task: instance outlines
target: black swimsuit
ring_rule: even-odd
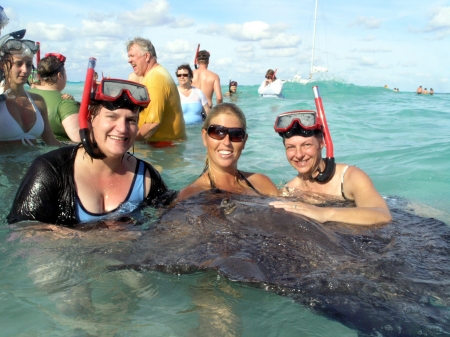
[[[242,173],[238,170],[237,172],[238,172],[240,176],[253,191],[259,195],[263,195],[261,193],[257,191],[254,187]],[[217,188],[214,183],[210,176],[209,171],[208,173],[208,177],[210,181],[210,186],[212,189],[216,189]]]

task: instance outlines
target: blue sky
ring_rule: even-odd
[[[315,0],[278,0],[267,1],[245,0],[210,1],[161,0],[145,1],[129,0],[115,3],[95,0],[60,1],[48,0],[33,1],[25,0],[0,2],[11,21],[2,33],[27,28],[26,38],[41,42],[42,56],[47,52],[61,52],[67,57],[66,67],[70,81],[83,81],[89,56],[97,57],[97,71],[111,77],[126,78],[132,69],[127,62],[126,42],[136,36],[148,37],[155,45],[159,63],[173,73],[179,64],[187,62],[192,66],[197,44],[211,53],[210,69],[220,75],[223,84],[227,84],[230,77],[244,85],[260,84],[267,69],[278,69],[277,76],[282,79],[289,79],[297,75],[308,77],[310,64]],[[358,85],[399,87],[401,91],[413,91],[420,85],[441,92],[450,92],[450,1],[434,1],[404,0],[353,1],[319,0],[319,8],[314,65],[329,68],[327,76]]]

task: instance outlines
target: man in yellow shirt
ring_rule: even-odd
[[[129,75],[129,80],[139,82],[147,87],[151,100],[149,105],[140,114],[138,125],[139,129],[136,140],[145,140],[153,142],[182,140],[186,139],[185,124],[178,90],[176,84],[168,71],[158,63],[155,49],[150,40],[137,37],[127,43],[128,61],[131,65],[133,69],[133,73]]]

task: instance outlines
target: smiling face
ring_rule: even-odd
[[[11,57],[12,62],[11,63],[11,67],[9,70],[7,78],[9,84],[12,88],[23,85],[27,83],[28,78],[31,73],[33,61],[32,57],[28,56],[16,55],[12,54]]]
[[[112,111],[104,107],[101,108],[97,115],[93,118],[91,122],[94,138],[100,150],[108,157],[120,157],[128,151],[134,143],[138,130],[138,113],[132,111],[128,109],[119,109]]]
[[[231,142],[228,134],[221,140],[217,140],[212,138],[207,134],[207,130],[202,129],[202,135],[204,146],[206,147],[210,166],[220,170],[226,171],[237,168],[237,163],[242,151],[245,147],[246,139],[247,141],[247,134],[244,140],[239,142]],[[223,113],[216,116],[210,120],[209,125],[220,125],[229,128],[244,128],[239,118],[231,114]]]
[[[294,136],[285,139],[285,147],[287,160],[299,173],[299,174],[308,178],[316,171],[321,162],[321,150],[324,145],[323,140],[319,140],[316,136],[307,137],[299,136]]]
[[[134,73],[138,76],[144,76],[148,69],[150,64],[151,56],[149,52],[143,52],[140,46],[136,44],[134,44],[129,48],[128,53],[128,63],[130,63],[133,69]]]
[[[184,69],[179,69],[176,74],[177,78],[179,84],[182,85],[186,84],[191,83],[192,78],[189,75],[189,74],[188,70]]]

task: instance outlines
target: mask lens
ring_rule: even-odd
[[[229,135],[231,143],[232,142],[242,142],[244,139],[246,134],[244,129],[240,128],[227,128],[223,126],[217,125],[210,125],[207,130],[208,135],[212,138],[217,140],[221,140],[225,138],[227,134]]]
[[[122,82],[116,82],[104,80],[103,85],[102,91],[103,95],[113,98],[116,98],[122,94],[124,90],[127,90],[132,97],[137,101],[144,102],[149,100],[147,90],[146,92],[145,87]]]

